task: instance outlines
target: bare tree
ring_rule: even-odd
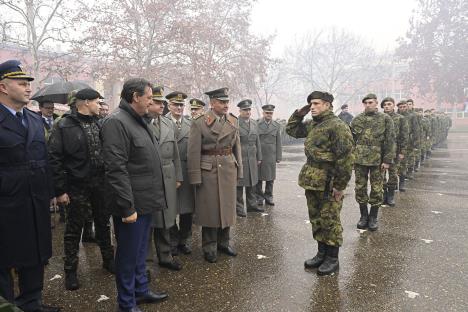
[[[344,30],[333,28],[314,33],[305,35],[285,50],[285,58],[291,80],[302,85],[303,90],[310,91],[314,89],[328,91],[335,95],[337,102],[346,102],[362,92],[366,92],[368,87],[377,80],[381,78],[379,68],[382,64],[383,58],[378,56],[373,49],[367,45],[358,37]]]
[[[73,10],[70,3],[66,3],[67,0],[24,0],[20,1],[6,0],[0,0],[0,8],[5,19],[2,23],[2,41],[8,43],[13,44],[26,50],[31,59],[30,67],[33,75],[37,78],[37,82],[40,83],[52,73],[49,69],[51,64],[59,62],[63,58],[67,58],[69,53],[59,53],[60,51],[50,52],[68,41],[69,37],[68,29],[70,28],[69,17]],[[65,68],[69,62],[62,61],[61,64]]]

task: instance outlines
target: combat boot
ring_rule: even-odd
[[[388,195],[388,191],[387,187],[384,187],[383,202],[384,205],[387,205]]]
[[[414,172],[418,172],[419,170],[420,165],[420,161],[418,160],[417,160],[414,167]]]
[[[405,192],[406,190],[405,185],[405,181],[406,177],[402,175],[400,175],[399,180],[399,191],[401,192]]]
[[[326,255],[327,249],[327,245],[321,242],[318,242],[318,251],[315,257],[308,259],[304,262],[304,267],[308,269],[317,268],[324,262]]]
[[[413,178],[413,174],[414,170],[413,172],[413,167],[412,167],[408,168],[406,179],[407,177],[409,180],[413,180],[414,176]]]
[[[110,273],[113,274],[115,274],[115,262],[113,258],[109,259],[103,260],[103,264],[102,267]]]
[[[369,217],[368,213],[368,209],[367,204],[359,204],[360,208],[360,212],[361,216],[359,221],[357,224],[357,228],[360,229],[366,229],[368,226]]]
[[[65,271],[65,287],[66,289],[71,291],[79,289],[79,284],[76,271]]]
[[[96,243],[95,234],[93,230],[93,222],[86,222],[83,229],[82,242],[85,243]]]
[[[388,188],[387,193],[387,205],[394,207],[395,205],[394,194],[395,196],[395,189],[391,188]]]
[[[338,259],[339,247],[332,246],[328,245],[327,247],[327,251],[326,256],[324,261],[319,267],[317,271],[317,274],[321,276],[328,275],[338,271],[339,269],[339,261]]]
[[[376,231],[378,228],[378,214],[379,206],[371,206],[369,217],[368,227],[370,231]]]

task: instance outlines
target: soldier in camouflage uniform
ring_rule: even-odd
[[[350,125],[356,146],[355,151],[356,160],[354,168],[355,172],[355,196],[360,208],[361,217],[357,225],[359,229],[367,229],[374,231],[378,229],[378,223],[377,221],[378,211],[383,201],[383,172],[389,169],[395,157],[395,139],[393,122],[391,117],[386,114],[378,112],[377,104],[378,105],[376,94],[369,94],[362,99],[365,109],[365,111],[354,118]],[[371,191],[369,197],[367,193],[367,186],[368,178],[370,181]],[[368,202],[371,206],[370,213],[368,211]]]
[[[410,137],[409,140],[409,150],[407,154],[407,177],[411,180],[413,177],[413,173],[417,171],[417,164],[418,164],[417,160],[420,147],[420,140],[421,132],[418,118],[414,110],[414,104],[412,99],[407,99],[408,111],[408,115],[409,121],[408,121]]]
[[[401,161],[404,160],[408,142],[408,125],[405,117],[395,112],[395,103],[393,98],[387,97],[382,100],[381,105],[385,113],[389,115],[392,119],[394,124],[395,141],[396,147],[396,152],[393,164],[390,164],[388,171],[388,181],[384,173],[384,204],[391,206],[395,206],[394,195],[395,191],[398,186],[399,166]]]
[[[407,128],[407,141],[406,148],[402,151],[405,156],[400,162],[398,170],[399,180],[398,190],[401,192],[405,192],[406,190],[405,186],[406,182],[407,167],[409,156],[411,152],[410,147],[410,141],[411,137],[410,130],[410,117],[406,100],[402,100],[397,103],[398,109],[397,113],[403,117]]]
[[[100,96],[98,92],[92,89],[83,89],[76,93],[76,103],[77,111],[70,114],[60,120],[51,135],[49,143],[49,160],[52,171],[56,195],[58,203],[66,205],[65,218],[64,253],[65,286],[67,290],[75,290],[79,288],[77,274],[79,243],[84,225],[89,216],[89,212],[92,211],[96,229],[96,239],[101,251],[104,269],[114,274],[114,254],[110,239],[109,212],[105,211],[103,187],[104,179],[104,166],[101,154],[101,143],[99,135],[100,129],[97,116],[99,112],[98,100]]]
[[[304,264],[306,268],[318,268],[317,274],[322,275],[331,274],[339,269],[338,253],[343,241],[340,216],[343,200],[343,193],[351,177],[353,162],[353,139],[348,126],[334,114],[332,109],[333,96],[327,92],[314,91],[307,98],[307,105],[295,111],[289,119],[286,128],[286,133],[295,138],[306,138],[304,145],[307,158],[307,163],[303,166],[299,175],[299,184],[305,191],[310,220],[314,239],[318,242],[318,252],[314,258],[306,260]],[[310,111],[314,120],[303,122],[304,117]]]

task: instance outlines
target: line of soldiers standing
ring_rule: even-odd
[[[307,105],[295,111],[288,121],[286,132],[294,138],[306,138],[304,145],[307,160],[299,175],[299,185],[305,189],[310,220],[314,239],[318,242],[318,250],[316,256],[304,262],[306,269],[317,269],[318,275],[330,275],[339,269],[338,253],[343,241],[340,217],[344,191],[354,168],[355,176],[355,198],[359,205],[361,217],[356,228],[374,231],[378,229],[378,211],[382,205],[395,206],[394,190],[405,191],[405,179],[413,179],[413,175],[431,154],[431,150],[446,139],[451,122],[449,117],[432,109],[425,111],[415,108],[411,99],[397,103],[399,112],[395,112],[395,100],[389,97],[383,99],[381,103],[384,113],[378,112],[376,94],[368,94],[362,100],[364,111],[351,121],[349,126],[332,113],[333,96],[326,92],[314,91],[307,98]],[[310,111],[313,120],[302,121]],[[370,194],[368,194],[368,180],[370,184]]]

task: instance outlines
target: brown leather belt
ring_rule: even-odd
[[[202,150],[202,155],[223,156],[232,155],[232,148],[230,147],[226,147],[228,148],[216,149],[206,150]]]

